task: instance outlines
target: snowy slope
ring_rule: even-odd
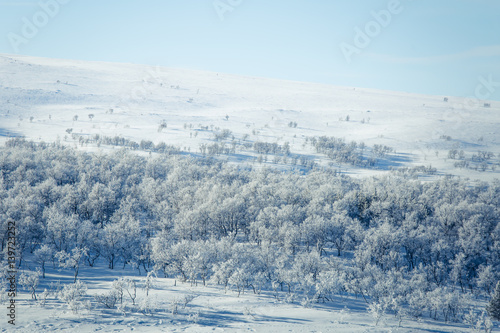
[[[466,325],[457,323],[446,323],[423,319],[418,320],[406,318],[400,323],[393,315],[386,314],[377,325],[374,318],[366,311],[366,305],[362,299],[337,298],[327,303],[318,303],[311,307],[304,307],[296,303],[290,303],[274,297],[270,291],[257,295],[248,291],[238,296],[237,292],[229,290],[225,291],[223,286],[194,286],[171,279],[161,277],[155,278],[147,298],[143,288],[146,277],[137,275],[137,270],[127,269],[114,271],[95,267],[91,269],[84,269],[78,279],[88,287],[84,300],[90,300],[94,295],[109,292],[113,281],[122,276],[135,280],[138,286],[136,303],[141,304],[147,300],[149,312],[135,310],[129,297],[125,293],[123,309],[88,309],[81,307],[76,313],[70,310],[68,305],[58,300],[53,293],[48,295],[46,304],[42,305],[43,294],[38,292],[38,301],[33,300],[27,292],[17,294],[18,312],[15,331],[39,333],[44,332],[168,332],[220,332],[233,333],[250,332],[277,333],[294,332],[337,333],[370,332],[374,333],[391,332],[409,333],[428,332],[450,332],[463,333],[472,331]],[[71,274],[66,274],[48,267],[46,279],[40,280],[39,290],[51,288],[51,284],[67,285],[73,282]],[[3,319],[0,323],[0,332],[10,328]],[[172,303],[179,303],[178,312],[172,313]],[[186,297],[191,301],[184,304]]]
[[[429,96],[405,93],[238,76],[217,73],[137,65],[48,59],[14,55],[0,55],[0,139],[20,135],[31,139],[51,142],[59,139],[63,142],[76,144],[69,132],[88,137],[92,135],[119,136],[136,141],[150,140],[156,143],[162,141],[193,153],[199,152],[200,144],[213,142],[213,128],[230,129],[237,140],[259,141],[283,143],[290,142],[292,152],[314,157],[320,164],[326,164],[325,156],[318,156],[310,145],[304,145],[304,138],[310,136],[330,136],[363,142],[367,145],[382,144],[395,148],[393,166],[432,165],[441,173],[449,173],[477,179],[489,179],[497,177],[500,169],[495,167],[500,153],[500,103],[493,101],[490,108],[484,108],[484,101],[475,100],[471,103],[462,98],[449,97],[449,102],[443,101],[443,96]],[[462,150],[470,156],[479,150],[492,152],[495,156],[489,163],[490,169],[484,172],[458,168],[447,157],[450,149]],[[254,156],[251,152],[240,152],[229,160],[251,161]],[[374,170],[355,169],[348,166],[340,166],[352,174],[372,174]],[[158,125],[167,122],[167,128],[159,132]],[[297,128],[287,126],[291,122],[297,122]],[[203,126],[209,130],[199,130]]]

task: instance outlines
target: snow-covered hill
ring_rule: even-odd
[[[365,143],[367,147],[386,145],[395,151],[371,168],[334,163],[329,164],[353,174],[370,174],[393,167],[431,165],[441,174],[448,173],[478,179],[498,178],[500,146],[500,102],[491,101],[489,107],[484,107],[484,101],[445,96],[429,96],[405,93],[248,77],[216,73],[139,65],[48,59],[14,55],[0,55],[0,140],[19,135],[35,140],[53,141],[58,140],[75,145],[95,135],[124,138],[138,142],[148,140],[157,143],[161,141],[192,153],[201,153],[200,145],[214,143],[214,133],[228,128],[231,132],[228,146],[233,136],[238,148],[221,158],[239,162],[255,162],[257,154],[250,148],[255,141],[283,144],[289,141],[291,153],[304,156],[320,165],[327,165],[330,159],[318,153],[306,138],[328,136]],[[492,153],[485,161],[474,159],[478,152]],[[456,158],[449,159],[449,150],[456,150]],[[161,123],[166,123],[167,128],[160,128]],[[460,160],[460,149],[465,152]],[[96,147],[86,143],[83,147]],[[287,164],[285,160],[274,164]]]

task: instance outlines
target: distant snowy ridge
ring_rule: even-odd
[[[428,96],[407,93],[240,76],[218,73],[140,65],[39,58],[15,55],[0,55],[0,98],[3,102],[0,112],[0,141],[12,136],[22,136],[39,141],[52,142],[56,140],[90,149],[97,148],[99,137],[118,138],[139,143],[144,140],[157,144],[161,142],[192,154],[212,153],[220,158],[239,163],[261,163],[265,165],[283,167],[310,167],[314,165],[334,168],[355,175],[363,175],[401,167],[411,168],[415,166],[436,169],[438,174],[450,174],[486,180],[498,177],[500,146],[500,103],[493,101],[473,101],[451,96]],[[331,140],[343,139],[346,144],[357,142],[356,150],[363,163],[344,163],[345,158],[329,157],[328,152],[311,144],[311,138]],[[282,145],[288,143],[291,156],[258,152],[254,146],[255,142]],[[375,145],[393,149],[382,160],[372,163],[378,157],[371,150]],[[217,138],[225,129],[231,134],[222,140]]]

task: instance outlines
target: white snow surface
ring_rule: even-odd
[[[143,313],[133,306],[129,297],[125,294],[122,309],[82,308],[75,314],[52,293],[47,299],[46,305],[41,305],[41,290],[51,288],[50,283],[60,282],[61,286],[73,283],[71,272],[48,268],[45,279],[40,278],[40,284],[37,289],[38,301],[33,300],[27,292],[20,292],[17,297],[16,320],[15,330],[3,320],[0,321],[0,332],[28,332],[32,333],[53,332],[190,332],[194,333],[213,332],[239,333],[244,332],[296,333],[309,332],[319,333],[384,332],[433,332],[471,332],[465,324],[438,322],[427,318],[416,320],[404,318],[400,324],[392,314],[387,314],[376,324],[374,318],[366,311],[367,307],[362,298],[337,298],[325,303],[314,304],[310,307],[304,307],[296,302],[290,303],[274,298],[271,292],[262,292],[259,296],[248,289],[241,295],[229,289],[225,291],[223,286],[209,285],[203,287],[200,283],[196,286],[160,276],[156,278],[147,298],[149,303],[150,313]],[[78,277],[88,287],[87,294],[82,300],[90,300],[95,295],[109,292],[113,281],[122,276],[134,279],[137,283],[137,305],[146,299],[144,288],[145,275],[139,276],[136,270],[116,268],[112,270],[101,267],[84,267]],[[172,315],[172,305],[175,301],[179,303],[178,313]],[[183,307],[185,296],[193,299]]]

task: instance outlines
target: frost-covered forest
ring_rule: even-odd
[[[31,270],[44,274],[47,266],[56,266],[72,274],[76,283],[81,271],[90,271],[100,264],[115,270],[133,268],[143,275],[154,272],[160,277],[169,277],[193,285],[218,285],[238,294],[269,292],[277,299],[314,307],[316,303],[330,302],[335,298],[357,298],[366,302],[367,309],[375,315],[391,314],[399,318],[422,318],[461,322],[469,318],[474,305],[490,299],[500,278],[500,181],[472,182],[450,177],[424,182],[392,172],[384,176],[356,179],[325,169],[315,168],[305,174],[267,169],[254,170],[212,159],[153,153],[139,154],[123,149],[108,154],[84,152],[57,144],[35,143],[13,138],[0,151],[0,212],[2,264],[6,273],[8,220],[16,221],[17,230],[17,267],[24,268],[29,259]],[[109,305],[103,295],[93,301],[96,308]],[[41,291],[33,289],[34,298]]]

